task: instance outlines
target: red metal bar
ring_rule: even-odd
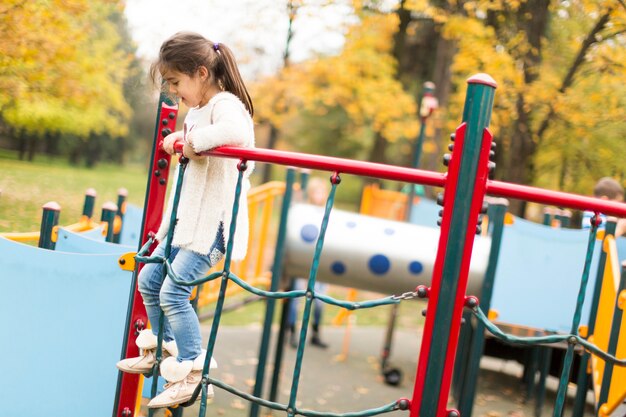
[[[404,167],[325,156],[258,148],[245,148],[229,146],[224,146],[202,153],[213,156],[236,158],[264,162],[276,163],[282,165],[352,174],[357,175],[374,177],[384,179],[410,182],[442,187],[445,183],[446,174]],[[183,144],[179,141],[175,146],[175,151],[180,152]]]
[[[488,181],[487,186],[487,191],[488,195],[519,199],[539,203],[582,210],[587,210],[600,212],[609,215],[620,217],[626,217],[626,204],[623,203],[563,192],[546,190],[540,188],[497,181]]]
[[[441,187],[445,186],[447,174],[423,170],[341,158],[259,148],[245,148],[230,146],[224,146],[202,153],[212,156],[236,158],[313,169],[338,172],[421,184]],[[563,192],[546,190],[540,188],[490,180],[487,184],[487,194],[494,196],[504,197],[581,210],[595,211],[609,215],[626,218],[626,204]],[[179,142],[175,146],[176,152],[181,152],[183,143]]]
[[[139,249],[148,240],[150,233],[156,233],[160,224],[164,208],[171,156],[162,149],[161,143],[168,132],[164,126],[171,126],[170,132],[175,127],[178,110],[177,105],[171,106],[162,102],[156,125],[155,141],[156,147],[153,153],[148,180],[141,239]],[[124,357],[134,357],[139,355],[139,350],[135,342],[137,331],[141,330],[139,323],[147,325],[148,321],[146,311],[140,294],[136,285],[133,289],[133,297],[128,325],[128,335]],[[119,395],[116,406],[115,417],[128,417],[134,415],[138,392],[140,375],[121,373],[121,380],[119,384]],[[140,263],[137,274],[144,265]],[[151,249],[156,246],[156,241]]]

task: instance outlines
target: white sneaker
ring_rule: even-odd
[[[160,368],[161,376],[168,381],[165,385],[162,393],[154,397],[148,404],[148,408],[159,408],[168,407],[187,402],[191,399],[196,388],[202,382],[202,371],[206,355],[206,350],[203,350],[200,356],[194,360],[188,360],[180,362],[174,357],[170,357],[162,361]],[[212,385],[207,384],[207,398],[213,398],[214,394]],[[217,362],[211,357],[210,368],[217,368]],[[201,398],[199,394],[197,398]]]
[[[191,399],[196,388],[201,383],[202,377],[202,370],[192,371],[182,380],[177,382],[169,382],[164,385],[164,391],[160,394],[154,397],[148,404],[148,408],[160,408],[169,407],[188,402]],[[207,387],[207,400],[214,397],[213,387],[210,383]],[[199,393],[196,399],[201,399],[201,393]]]
[[[123,359],[116,364],[117,368],[126,373],[141,374],[151,373],[156,362],[156,358],[157,338],[149,328],[141,331],[136,340],[136,344],[140,349],[140,356],[136,357]],[[162,344],[162,351],[164,359],[171,356],[177,356],[178,352],[175,340]]]

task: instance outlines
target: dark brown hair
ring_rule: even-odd
[[[595,197],[606,197],[611,200],[620,199],[624,197],[624,190],[618,181],[610,177],[603,177],[598,181],[594,187],[593,193]]]
[[[206,67],[210,75],[209,79],[216,83],[225,90],[237,96],[245,106],[252,117],[254,110],[251,98],[246,88],[238,68],[232,50],[222,43],[213,43],[199,34],[192,32],[178,32],[164,42],[161,47],[158,58],[151,66],[150,73],[152,79],[155,83],[161,74],[168,70],[173,70],[187,75],[191,77],[195,76],[198,70],[202,66]]]

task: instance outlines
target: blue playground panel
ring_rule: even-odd
[[[105,237],[103,233],[103,227],[99,226],[87,231],[81,232],[80,233],[82,236],[87,237],[94,240],[103,242],[105,241]]]
[[[136,251],[136,246],[131,246],[111,243],[103,241],[99,242],[86,237],[82,234],[74,233],[61,228],[59,231],[59,237],[55,249],[57,251],[92,254],[116,254],[118,257],[125,253]],[[147,398],[151,398],[151,387],[152,383],[151,379],[146,379],[144,383],[142,395]],[[162,393],[165,380],[159,376],[159,382],[157,386],[157,392]]]
[[[569,333],[574,313],[583,270],[589,234],[588,230],[557,229],[516,218],[514,224],[505,226],[495,280],[491,308],[498,312],[497,321],[509,324]],[[602,241],[596,241],[594,255],[587,287],[581,324],[587,324],[590,306],[596,275],[598,259]]]
[[[626,261],[626,236],[621,236],[623,237],[619,237],[616,239],[616,243],[618,254],[618,259],[619,257],[620,262],[625,261]]]
[[[143,215],[143,209],[133,205],[127,204],[122,224],[122,228],[120,238],[120,244],[133,246],[135,251],[139,248],[138,244],[139,244]]]
[[[132,276],[130,272],[121,270],[117,264],[118,254],[79,254],[45,250],[0,238],[0,284],[6,297],[0,305],[0,315],[3,319],[4,342],[0,346],[0,356],[5,359],[3,365],[4,378],[0,384],[3,397],[12,399],[4,403],[2,415],[28,417],[65,417],[69,414],[92,417],[109,417],[112,413],[118,373],[115,364],[120,358]]]
[[[112,243],[97,239],[87,236],[83,233],[75,233],[59,227],[58,233],[58,237],[55,248],[56,251],[75,253],[94,254],[116,254],[120,256],[125,253],[130,252],[134,252],[137,250],[137,246],[132,246]]]
[[[438,227],[437,224],[438,214],[442,207],[437,205],[435,201],[420,197],[419,204],[414,204],[411,210],[410,223],[433,228]]]

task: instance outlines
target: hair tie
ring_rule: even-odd
[[[213,45],[213,49],[217,52],[219,52],[219,43],[214,43]]]

